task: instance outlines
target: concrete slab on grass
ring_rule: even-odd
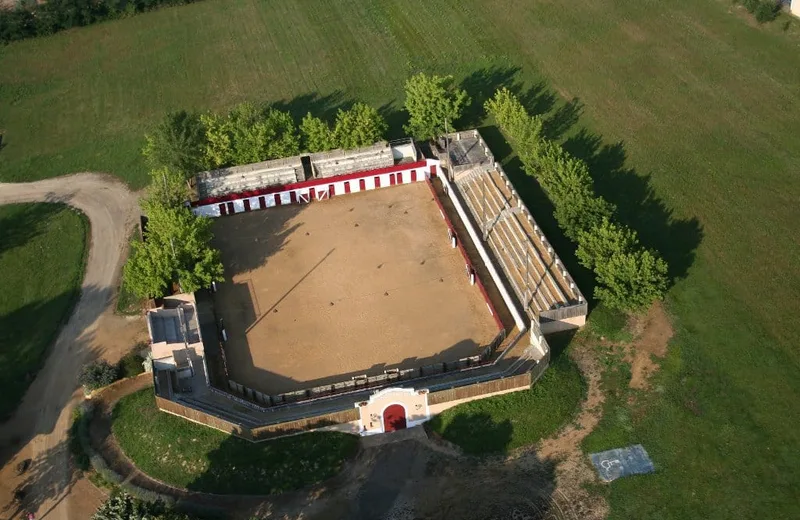
[[[591,461],[597,470],[601,479],[606,482],[610,482],[618,478],[631,475],[653,473],[655,470],[654,466],[646,451],[642,445],[633,445],[628,447],[616,449],[590,454]]]

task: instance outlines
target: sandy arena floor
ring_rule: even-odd
[[[415,367],[474,355],[497,334],[496,325],[477,287],[470,286],[461,254],[449,245],[446,227],[425,182],[338,197],[304,206],[294,205],[217,219],[215,223],[215,246],[221,248],[227,281],[219,286],[216,306],[228,334],[226,352],[231,379],[265,393],[274,394],[342,381],[358,374],[379,374],[388,368]]]

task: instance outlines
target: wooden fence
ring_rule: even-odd
[[[250,429],[238,424],[233,423],[195,408],[190,407],[156,395],[156,405],[161,410],[182,417],[192,421],[248,440],[252,440],[252,433]]]
[[[253,440],[261,440],[293,434],[313,429],[356,421],[360,418],[357,408],[352,408],[345,410],[308,418],[271,425],[253,428],[251,432]]]
[[[505,378],[499,379],[437,391],[429,394],[428,401],[429,405],[433,405],[458,400],[471,398],[492,393],[524,387],[529,387],[532,381],[530,371],[525,373]]]

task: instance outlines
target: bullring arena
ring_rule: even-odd
[[[374,374],[393,369],[406,369],[474,356],[498,334],[498,327],[480,293],[469,283],[463,258],[448,242],[447,229],[426,183],[417,183],[334,198],[319,204],[281,206],[261,212],[251,212],[217,220],[214,227],[215,244],[222,252],[226,283],[220,284],[216,296],[218,314],[224,321],[227,337],[225,349],[231,379],[264,393],[275,394],[330,384],[364,374]]]
[[[545,334],[582,326],[588,309],[584,298],[478,131],[447,135],[424,152],[411,140],[308,155],[199,173],[195,178],[192,212],[214,220],[214,246],[221,251],[226,281],[194,294],[177,294],[158,301],[148,314],[157,405],[162,410],[253,441],[321,428],[363,435],[383,433],[423,423],[444,410],[467,401],[529,388],[547,368],[550,355]]]

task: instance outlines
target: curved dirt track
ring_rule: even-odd
[[[88,217],[91,227],[90,245],[80,299],[51,349],[44,366],[31,385],[13,417],[0,430],[0,518],[12,518],[21,512],[10,504],[11,494],[20,485],[27,490],[25,507],[37,513],[35,518],[61,519],[70,517],[70,502],[90,499],[95,490],[78,488],[78,493],[69,493],[78,482],[70,469],[67,435],[71,422],[71,407],[79,397],[77,378],[82,363],[97,356],[118,357],[132,337],[136,337],[141,326],[140,320],[128,320],[113,315],[114,294],[129,234],[138,216],[137,196],[123,184],[109,176],[85,173],[30,183],[0,184],[0,204],[27,202],[62,202],[78,208]],[[31,467],[21,476],[16,475],[15,466],[23,459],[32,459]]]

